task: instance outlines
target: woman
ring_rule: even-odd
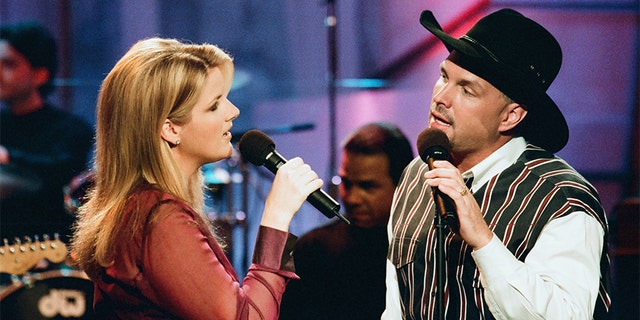
[[[95,308],[99,318],[274,319],[278,317],[280,300],[288,279],[296,278],[289,252],[296,238],[287,232],[291,220],[308,195],[322,186],[322,180],[299,158],[291,159],[278,170],[266,201],[251,266],[241,285],[203,213],[203,181],[200,168],[203,164],[227,158],[232,152],[230,128],[239,111],[228,99],[234,69],[231,57],[216,46],[187,44],[170,39],[153,38],[138,42],[122,58],[104,80],[98,100],[95,163],[95,186],[80,211],[73,242],[74,257],[95,283]]]

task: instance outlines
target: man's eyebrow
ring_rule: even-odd
[[[480,93],[485,91],[485,89],[483,85],[478,81],[472,79],[468,79],[464,78],[457,82],[461,86],[465,86],[469,87],[477,93]]]
[[[479,92],[484,91],[484,89],[482,85],[477,81],[470,79],[459,79],[461,80],[455,82],[461,86],[467,86],[474,90]],[[448,72],[447,71],[444,62],[439,65],[441,73],[448,76]]]

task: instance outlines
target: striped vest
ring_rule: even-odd
[[[594,319],[605,318],[610,304],[609,293],[609,262],[607,246],[608,226],[596,190],[567,163],[542,149],[529,145],[514,164],[492,178],[473,194],[484,215],[485,221],[517,259],[524,261],[545,226],[550,221],[579,210],[596,218],[605,231],[604,248],[601,258],[600,296],[596,305]],[[424,182],[423,176],[429,167],[418,157],[406,168],[396,192],[392,209],[392,237],[387,258],[396,266],[404,319],[437,319],[436,292],[436,230],[433,226],[434,206],[430,189]],[[484,300],[484,293],[479,273],[471,254],[472,249],[455,234],[445,230],[446,278],[444,300],[446,319],[494,319]]]

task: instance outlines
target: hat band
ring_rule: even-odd
[[[480,43],[467,35],[463,35],[460,39],[465,40],[469,42],[476,47],[481,49],[496,62],[501,63],[500,59],[498,59],[496,55],[491,52],[490,50]]]

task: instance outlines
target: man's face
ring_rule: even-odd
[[[0,100],[11,104],[14,102],[26,99],[35,92],[37,93],[37,88],[46,82],[46,77],[43,82],[42,72],[46,72],[44,68],[33,68],[27,59],[17,51],[6,41],[0,39]]]
[[[376,226],[385,226],[388,220],[395,186],[392,179],[389,174],[389,160],[385,154],[378,154],[370,155],[347,152],[343,152],[339,174],[342,180],[339,187],[340,197],[345,207],[347,217],[348,217],[353,225],[363,228],[370,228]]]
[[[476,153],[482,150],[495,150],[504,129],[504,122],[510,114],[507,107],[510,103],[500,91],[488,82],[448,60],[444,60],[440,65],[441,75],[434,87],[430,108],[429,127],[440,129],[446,133],[452,143],[452,151],[462,155]]]

